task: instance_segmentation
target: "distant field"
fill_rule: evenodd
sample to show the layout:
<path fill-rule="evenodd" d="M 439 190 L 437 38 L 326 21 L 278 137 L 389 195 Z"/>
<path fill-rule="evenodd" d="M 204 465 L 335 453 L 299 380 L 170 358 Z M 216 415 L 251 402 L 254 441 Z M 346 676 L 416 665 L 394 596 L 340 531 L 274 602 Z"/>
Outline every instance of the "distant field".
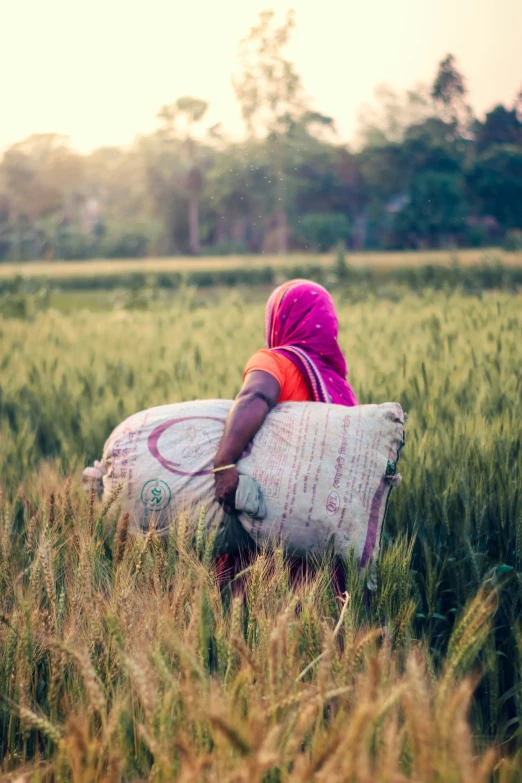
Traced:
<path fill-rule="evenodd" d="M 333 263 L 336 254 L 309 254 L 263 255 L 252 256 L 201 257 L 197 258 L 178 257 L 119 260 L 102 259 L 81 261 L 44 261 L 0 264 L 0 279 L 7 279 L 20 275 L 27 278 L 38 277 L 60 278 L 67 277 L 87 277 L 142 272 L 157 273 L 230 270 L 248 268 L 285 267 L 307 264 L 318 264 L 327 266 Z M 442 250 L 418 252 L 381 252 L 347 253 L 347 261 L 351 266 L 388 269 L 431 265 L 448 266 L 456 261 L 463 266 L 472 266 L 487 262 L 492 263 L 498 261 L 507 266 L 522 266 L 522 253 L 508 253 L 496 248 L 490 249 L 480 248 L 453 252 L 449 250 Z"/>

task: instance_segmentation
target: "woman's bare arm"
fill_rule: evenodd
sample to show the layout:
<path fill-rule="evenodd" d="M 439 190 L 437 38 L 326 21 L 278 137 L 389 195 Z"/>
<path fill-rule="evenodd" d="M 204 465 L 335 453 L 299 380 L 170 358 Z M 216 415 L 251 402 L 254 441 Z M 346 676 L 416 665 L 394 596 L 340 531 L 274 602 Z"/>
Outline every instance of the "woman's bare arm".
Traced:
<path fill-rule="evenodd" d="M 261 370 L 254 370 L 247 374 L 243 386 L 236 399 L 227 419 L 223 436 L 215 458 L 214 466 L 219 467 L 236 463 L 261 427 L 268 413 L 276 404 L 280 394 L 280 384 L 271 374 Z M 216 491 L 214 496 L 227 513 L 232 513 L 234 509 L 235 494 L 239 479 L 238 471 L 234 468 L 215 474 Z"/>

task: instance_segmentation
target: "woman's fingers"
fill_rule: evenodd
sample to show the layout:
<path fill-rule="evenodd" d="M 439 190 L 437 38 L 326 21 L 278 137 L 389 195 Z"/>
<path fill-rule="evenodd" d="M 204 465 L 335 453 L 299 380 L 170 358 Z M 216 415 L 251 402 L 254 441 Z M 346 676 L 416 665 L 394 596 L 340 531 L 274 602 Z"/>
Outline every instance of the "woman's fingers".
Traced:
<path fill-rule="evenodd" d="M 235 509 L 235 495 L 239 481 L 239 475 L 235 467 L 231 469 L 215 475 L 216 488 L 215 495 L 216 500 L 223 508 L 226 513 L 233 513 Z"/>
<path fill-rule="evenodd" d="M 235 496 L 236 486 L 232 489 L 228 489 L 223 495 L 221 504 L 227 513 L 233 513 L 235 509 Z"/>

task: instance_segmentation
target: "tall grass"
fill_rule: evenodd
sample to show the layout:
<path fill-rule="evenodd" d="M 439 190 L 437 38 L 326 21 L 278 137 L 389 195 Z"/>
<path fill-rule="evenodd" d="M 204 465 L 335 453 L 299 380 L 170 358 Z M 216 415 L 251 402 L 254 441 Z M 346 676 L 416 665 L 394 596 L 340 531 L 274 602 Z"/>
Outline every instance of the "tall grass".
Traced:
<path fill-rule="evenodd" d="M 522 316 L 521 297 L 496 294 L 475 298 L 427 293 L 394 301 L 338 302 L 341 321 L 340 342 L 348 357 L 352 382 L 362 403 L 398 400 L 409 413 L 408 436 L 401 463 L 404 482 L 392 495 L 377 576 L 377 595 L 368 598 L 356 563 L 345 564 L 348 599 L 335 596 L 328 563 L 318 563 L 307 580 L 292 580 L 283 552 L 260 552 L 230 588 L 218 585 L 210 540 L 205 540 L 197 519 L 178 520 L 164 546 L 153 537 L 133 541 L 115 503 L 108 509 L 80 493 L 77 468 L 100 454 L 105 437 L 125 415 L 163 402 L 202 397 L 232 397 L 238 389 L 244 362 L 262 342 L 262 307 L 231 293 L 206 306 L 194 298 L 159 311 L 65 315 L 50 310 L 32 320 L 0 320 L 0 470 L 2 491 L 0 529 L 1 747 L 5 770 L 27 770 L 43 779 L 94 781 L 124 779 L 294 781 L 488 780 L 493 767 L 501 780 L 517 780 L 522 686 L 521 677 L 522 434 L 520 429 Z"/>

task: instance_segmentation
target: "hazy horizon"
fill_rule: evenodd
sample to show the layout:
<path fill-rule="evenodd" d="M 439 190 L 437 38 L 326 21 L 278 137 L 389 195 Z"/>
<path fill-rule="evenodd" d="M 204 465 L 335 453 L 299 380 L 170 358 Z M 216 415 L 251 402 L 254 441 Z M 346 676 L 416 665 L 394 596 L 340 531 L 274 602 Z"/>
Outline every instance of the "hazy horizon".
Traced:
<path fill-rule="evenodd" d="M 288 52 L 316 109 L 334 117 L 341 141 L 352 142 L 356 133 L 358 112 L 364 104 L 372 103 L 375 86 L 385 83 L 400 93 L 420 82 L 431 83 L 439 61 L 449 52 L 455 55 L 469 87 L 469 101 L 478 117 L 499 103 L 511 105 L 522 84 L 522 48 L 519 41 L 522 28 L 522 3 L 515 0 L 460 0 L 458 17 L 455 2 L 440 0 L 437 4 L 415 3 L 411 0 L 367 4 L 324 0 L 319 7 L 310 0 L 280 1 L 228 0 L 218 6 L 207 0 L 197 0 L 190 5 L 157 0 L 129 6 L 121 0 L 114 0 L 109 6 L 94 0 L 87 6 L 60 0 L 50 0 L 44 5 L 32 0 L 24 5 L 12 4 L 4 12 L 6 36 L 0 54 L 0 64 L 4 74 L 15 74 L 4 83 L 0 129 L 0 151 L 34 133 L 54 132 L 68 136 L 73 147 L 84 153 L 101 146 L 128 146 L 138 134 L 153 132 L 159 107 L 187 93 L 209 101 L 206 125 L 221 122 L 225 131 L 234 138 L 242 135 L 242 122 L 231 84 L 231 74 L 238 69 L 237 46 L 264 8 L 275 8 L 280 20 L 290 6 L 296 10 L 296 25 Z"/>

